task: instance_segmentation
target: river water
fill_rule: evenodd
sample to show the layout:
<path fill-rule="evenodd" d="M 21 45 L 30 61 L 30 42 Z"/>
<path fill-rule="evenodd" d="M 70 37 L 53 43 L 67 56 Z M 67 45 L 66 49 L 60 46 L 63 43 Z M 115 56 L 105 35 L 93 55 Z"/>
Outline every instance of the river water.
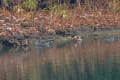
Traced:
<path fill-rule="evenodd" d="M 24 48 L 19 49 L 19 48 L 14 49 L 10 48 L 0 48 L 0 80 L 120 80 L 120 40 L 113 41 L 93 40 L 89 41 L 85 40 L 87 41 L 77 42 L 73 43 L 62 46 L 58 46 L 49 48 L 47 47 L 42 48 L 36 47 Z"/>

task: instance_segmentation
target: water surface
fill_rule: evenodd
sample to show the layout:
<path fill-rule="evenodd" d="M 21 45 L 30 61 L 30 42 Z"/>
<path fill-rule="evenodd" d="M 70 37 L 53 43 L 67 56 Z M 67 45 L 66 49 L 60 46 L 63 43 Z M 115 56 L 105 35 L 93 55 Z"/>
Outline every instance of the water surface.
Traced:
<path fill-rule="evenodd" d="M 120 80 L 120 40 L 115 41 L 111 42 L 107 42 L 99 40 L 90 40 L 92 41 L 87 41 L 72 43 L 67 45 L 61 46 L 63 47 L 58 46 L 50 48 L 45 48 L 33 47 L 22 49 L 24 48 L 19 49 L 5 48 L 1 48 L 0 53 L 0 80 Z"/>

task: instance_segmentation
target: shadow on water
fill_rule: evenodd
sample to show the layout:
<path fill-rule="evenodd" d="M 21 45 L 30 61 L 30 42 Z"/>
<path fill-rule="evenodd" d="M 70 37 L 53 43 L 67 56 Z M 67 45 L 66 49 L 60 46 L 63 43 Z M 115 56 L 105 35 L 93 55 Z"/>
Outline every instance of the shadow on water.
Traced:
<path fill-rule="evenodd" d="M 61 48 L 55 47 L 49 49 L 47 48 L 40 49 L 42 48 L 36 48 L 32 47 L 27 49 L 28 50 L 23 50 L 22 48 L 18 50 L 11 52 L 11 49 L 5 52 L 5 50 L 3 50 L 3 54 L 0 55 L 0 80 L 120 80 L 120 40 L 114 41 L 116 42 L 111 42 L 107 43 L 103 41 L 99 40 L 95 40 L 87 41 L 86 39 L 86 41 L 74 43 L 67 45 Z M 18 54 L 21 53 L 23 54 Z"/>

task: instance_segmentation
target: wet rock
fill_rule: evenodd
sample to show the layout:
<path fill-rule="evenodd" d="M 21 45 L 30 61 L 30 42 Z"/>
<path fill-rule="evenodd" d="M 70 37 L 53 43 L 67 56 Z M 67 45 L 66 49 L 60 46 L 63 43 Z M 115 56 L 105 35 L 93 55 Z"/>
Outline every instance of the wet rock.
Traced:
<path fill-rule="evenodd" d="M 29 41 L 30 40 L 26 39 L 22 41 L 21 46 L 26 46 L 30 45 Z"/>
<path fill-rule="evenodd" d="M 48 29 L 47 32 L 48 34 L 53 35 L 55 34 L 55 30 L 53 29 Z"/>
<path fill-rule="evenodd" d="M 70 36 L 76 35 L 80 34 L 76 31 L 72 30 L 67 29 L 69 30 L 65 29 L 67 30 L 58 30 L 54 31 L 56 32 L 56 35 L 65 36 Z"/>
<path fill-rule="evenodd" d="M 8 39 L 1 39 L 0 42 L 1 45 L 11 47 L 18 47 L 25 46 L 29 46 L 30 44 L 28 39 L 20 40 L 12 38 Z"/>
<path fill-rule="evenodd" d="M 17 31 L 13 32 L 12 31 L 10 32 L 11 35 L 9 36 L 6 35 L 6 33 L 1 33 L 0 36 L 1 38 L 0 44 L 4 45 L 4 46 L 11 46 L 11 47 L 29 46 L 31 43 L 29 43 L 30 39 L 28 39 L 29 38 L 24 36 L 24 34 Z M 6 37 L 4 37 L 5 35 Z M 4 35 L 3 34 L 4 34 Z M 4 37 L 4 38 L 3 38 Z"/>
<path fill-rule="evenodd" d="M 23 34 L 19 32 L 15 31 L 17 32 L 13 32 L 13 34 L 12 34 L 14 38 L 18 39 L 19 40 L 24 40 L 25 38 Z"/>
<path fill-rule="evenodd" d="M 7 40 L 0 40 L 0 43 L 4 46 L 13 47 L 15 45 Z"/>
<path fill-rule="evenodd" d="M 66 36 L 65 35 L 65 31 L 61 30 L 56 30 L 55 33 L 56 31 L 56 35 Z"/>

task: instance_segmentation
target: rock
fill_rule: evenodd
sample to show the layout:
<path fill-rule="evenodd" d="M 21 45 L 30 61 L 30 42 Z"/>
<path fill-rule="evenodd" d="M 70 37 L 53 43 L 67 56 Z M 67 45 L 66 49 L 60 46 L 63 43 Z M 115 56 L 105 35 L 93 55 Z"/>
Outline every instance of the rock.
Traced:
<path fill-rule="evenodd" d="M 47 33 L 51 35 L 55 34 L 55 30 L 53 29 L 49 29 L 48 28 Z"/>
<path fill-rule="evenodd" d="M 55 33 L 56 31 L 56 35 L 66 36 L 65 35 L 65 31 L 61 30 L 56 30 Z"/>
<path fill-rule="evenodd" d="M 23 34 L 17 31 L 12 33 L 13 37 L 19 40 L 24 40 L 24 38 L 25 38 Z"/>
<path fill-rule="evenodd" d="M 4 20 L 0 20 L 0 23 L 4 23 L 6 21 Z"/>
<path fill-rule="evenodd" d="M 12 47 L 15 45 L 7 40 L 1 40 L 0 43 L 5 46 Z"/>
<path fill-rule="evenodd" d="M 26 39 L 22 41 L 21 46 L 26 46 L 30 45 L 29 41 L 30 40 Z"/>

